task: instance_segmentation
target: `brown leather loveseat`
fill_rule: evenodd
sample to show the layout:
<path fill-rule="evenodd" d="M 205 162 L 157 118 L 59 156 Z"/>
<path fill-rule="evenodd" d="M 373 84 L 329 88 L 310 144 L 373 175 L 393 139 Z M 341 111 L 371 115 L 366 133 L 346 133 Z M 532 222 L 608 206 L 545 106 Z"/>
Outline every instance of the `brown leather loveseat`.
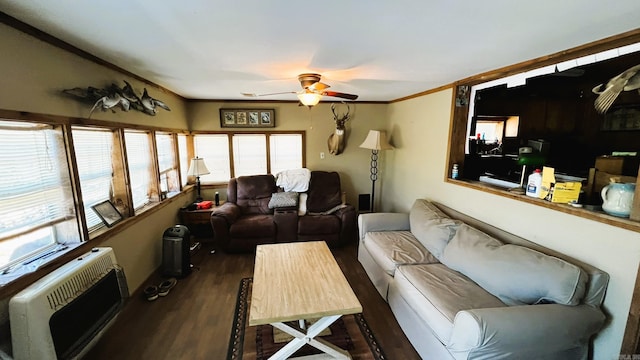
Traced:
<path fill-rule="evenodd" d="M 343 204 L 340 178 L 338 172 L 311 171 L 306 203 L 306 214 L 299 216 L 299 210 L 305 206 L 295 206 L 270 209 L 269 205 L 272 195 L 283 190 L 276 185 L 276 178 L 272 175 L 241 176 L 230 180 L 227 189 L 227 201 L 212 213 L 211 222 L 217 246 L 227 252 L 254 252 L 256 245 L 262 244 L 317 240 L 325 240 L 330 247 L 338 247 L 356 239 L 356 210 L 352 205 Z"/>

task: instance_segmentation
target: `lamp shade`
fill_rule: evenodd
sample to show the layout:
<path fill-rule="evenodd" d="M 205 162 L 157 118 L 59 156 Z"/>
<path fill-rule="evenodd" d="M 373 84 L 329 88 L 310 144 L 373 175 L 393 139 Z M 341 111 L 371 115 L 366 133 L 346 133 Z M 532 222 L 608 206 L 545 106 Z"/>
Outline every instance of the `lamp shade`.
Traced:
<path fill-rule="evenodd" d="M 187 173 L 188 176 L 199 176 L 209 174 L 210 172 L 206 166 L 206 165 L 203 158 L 196 157 L 191 160 L 190 166 Z"/>
<path fill-rule="evenodd" d="M 387 140 L 386 133 L 383 131 L 374 130 L 370 130 L 365 140 L 359 147 L 374 150 L 384 150 L 393 149 L 393 146 L 390 145 Z"/>
<path fill-rule="evenodd" d="M 314 106 L 318 104 L 320 100 L 322 95 L 316 93 L 310 92 L 301 92 L 303 93 L 298 93 L 297 96 L 302 104 L 306 106 Z"/>

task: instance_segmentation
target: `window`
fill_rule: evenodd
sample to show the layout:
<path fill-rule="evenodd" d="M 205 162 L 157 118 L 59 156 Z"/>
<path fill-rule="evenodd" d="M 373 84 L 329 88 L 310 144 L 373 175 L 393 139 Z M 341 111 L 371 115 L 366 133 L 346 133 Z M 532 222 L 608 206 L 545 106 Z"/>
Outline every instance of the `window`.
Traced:
<path fill-rule="evenodd" d="M 184 187 L 187 183 L 187 174 L 189 165 L 188 150 L 187 140 L 187 136 L 183 134 L 178 134 L 177 139 L 178 137 L 178 149 L 180 165 L 181 185 Z"/>
<path fill-rule="evenodd" d="M 133 209 L 139 210 L 152 201 L 155 184 L 153 173 L 149 136 L 147 132 L 129 130 L 125 130 L 125 140 L 129 172 L 129 177 L 133 202 Z"/>
<path fill-rule="evenodd" d="M 157 132 L 156 135 L 156 145 L 158 161 L 160 189 L 162 197 L 170 196 L 176 194 L 181 190 L 178 182 L 178 172 L 177 157 L 175 152 L 174 139 L 173 134 Z"/>
<path fill-rule="evenodd" d="M 270 133 L 259 134 L 251 133 L 199 134 L 194 134 L 194 143 L 195 155 L 204 158 L 208 168 L 212 174 L 199 177 L 203 183 L 220 182 L 226 182 L 231 178 L 245 175 L 264 174 L 276 174 L 284 169 L 304 168 L 304 132 Z M 230 146 L 232 150 L 231 157 L 229 150 Z M 228 143 L 231 137 L 231 144 Z"/>
<path fill-rule="evenodd" d="M 235 176 L 251 175 L 258 174 L 267 174 L 267 165 L 266 136 L 262 134 L 237 134 L 233 136 L 233 146 L 234 164 Z"/>
<path fill-rule="evenodd" d="M 0 121 L 0 161 L 2 168 L 0 175 L 0 269 L 7 269 L 36 254 L 50 251 L 60 244 L 80 241 L 78 228 L 75 219 L 74 203 L 62 131 L 60 127 L 41 124 L 5 121 Z"/>
<path fill-rule="evenodd" d="M 229 142 L 227 134 L 199 134 L 194 136 L 194 155 L 203 158 L 211 174 L 204 175 L 199 178 L 202 183 L 221 182 L 227 182 L 231 177 L 229 150 Z M 187 167 L 190 165 L 187 162 Z"/>
<path fill-rule="evenodd" d="M 112 200 L 113 191 L 112 186 L 113 169 L 112 168 L 113 132 L 108 129 L 73 127 L 72 132 L 74 143 L 74 147 L 83 201 L 87 227 L 89 232 L 96 230 L 104 226 L 101 220 L 91 207 L 106 200 Z"/>
<path fill-rule="evenodd" d="M 303 168 L 302 147 L 302 134 L 274 134 L 269 136 L 270 148 L 270 153 L 271 173 L 276 174 L 284 170 L 290 169 Z"/>

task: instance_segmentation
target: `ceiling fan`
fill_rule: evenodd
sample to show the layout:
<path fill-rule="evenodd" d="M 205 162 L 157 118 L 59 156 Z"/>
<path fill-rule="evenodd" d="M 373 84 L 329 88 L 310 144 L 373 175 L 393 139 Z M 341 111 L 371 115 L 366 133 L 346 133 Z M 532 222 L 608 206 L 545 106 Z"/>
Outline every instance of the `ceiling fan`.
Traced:
<path fill-rule="evenodd" d="M 326 90 L 331 86 L 320 82 L 321 76 L 320 74 L 312 73 L 304 73 L 297 76 L 303 89 L 299 91 L 293 91 L 273 93 L 264 94 L 242 93 L 245 96 L 252 97 L 276 95 L 282 94 L 293 93 L 297 95 L 302 105 L 309 106 L 309 107 L 317 105 L 322 96 L 327 96 L 341 98 L 351 100 L 357 100 L 358 95 Z"/>

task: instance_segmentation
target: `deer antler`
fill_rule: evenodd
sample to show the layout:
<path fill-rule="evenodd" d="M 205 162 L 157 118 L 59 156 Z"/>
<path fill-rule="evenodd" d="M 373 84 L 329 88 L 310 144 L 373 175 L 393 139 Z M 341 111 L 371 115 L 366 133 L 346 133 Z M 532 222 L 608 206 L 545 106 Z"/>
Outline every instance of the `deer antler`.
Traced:
<path fill-rule="evenodd" d="M 350 107 L 347 103 L 343 102 L 341 103 L 347 106 L 347 112 L 341 116 L 340 115 L 336 113 L 335 103 L 331 103 L 331 110 L 334 116 L 334 120 L 337 122 L 342 122 L 342 123 L 348 120 L 349 119 Z"/>

